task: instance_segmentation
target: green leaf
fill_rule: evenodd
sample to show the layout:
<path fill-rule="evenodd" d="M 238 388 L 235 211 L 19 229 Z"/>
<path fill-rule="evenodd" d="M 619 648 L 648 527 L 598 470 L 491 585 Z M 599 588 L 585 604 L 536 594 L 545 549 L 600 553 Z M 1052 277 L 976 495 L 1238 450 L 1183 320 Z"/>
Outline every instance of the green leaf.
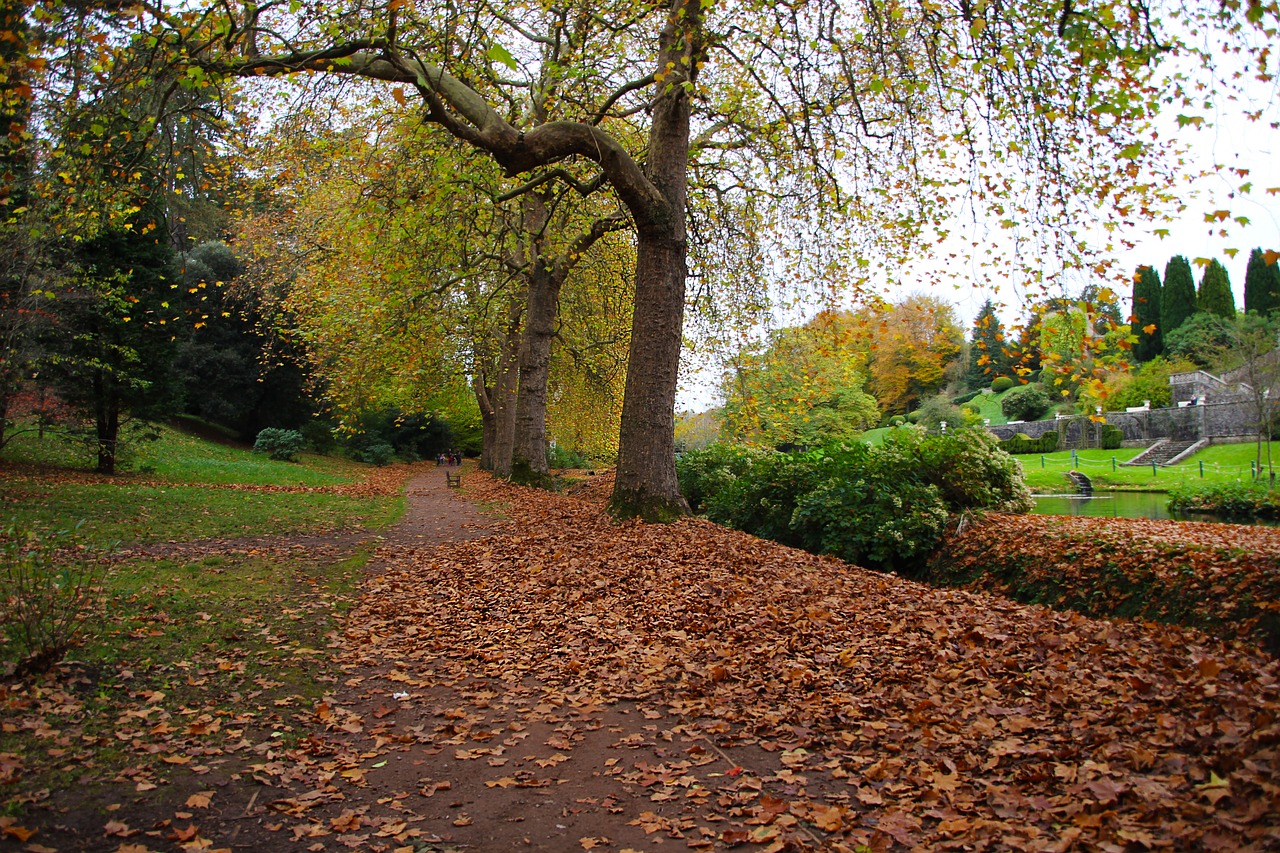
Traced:
<path fill-rule="evenodd" d="M 489 49 L 487 54 L 489 59 L 505 66 L 512 70 L 517 70 L 517 64 L 513 56 L 507 49 L 500 45 L 494 44 Z"/>

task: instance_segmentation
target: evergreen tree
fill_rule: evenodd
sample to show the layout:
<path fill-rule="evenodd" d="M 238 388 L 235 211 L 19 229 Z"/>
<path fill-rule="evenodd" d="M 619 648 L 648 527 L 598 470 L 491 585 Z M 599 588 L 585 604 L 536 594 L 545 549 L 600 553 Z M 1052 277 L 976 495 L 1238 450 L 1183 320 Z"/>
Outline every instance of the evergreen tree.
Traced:
<path fill-rule="evenodd" d="M 1265 255 L 1261 249 L 1255 248 L 1250 254 L 1247 267 L 1244 285 L 1244 305 L 1246 312 L 1254 312 L 1264 316 L 1280 307 L 1280 261 L 1267 264 Z"/>
<path fill-rule="evenodd" d="M 1171 258 L 1166 266 L 1160 306 L 1160 330 L 1162 338 L 1180 327 L 1197 309 L 1195 284 L 1190 264 L 1184 256 L 1178 255 Z"/>
<path fill-rule="evenodd" d="M 1158 273 L 1152 267 L 1144 265 L 1138 268 L 1134 277 L 1132 304 L 1131 327 L 1132 333 L 1137 339 L 1134 349 L 1134 357 L 1139 362 L 1146 362 L 1163 353 L 1163 343 L 1161 329 L 1161 285 Z"/>
<path fill-rule="evenodd" d="M 983 305 L 976 319 L 972 330 L 967 382 L 970 388 L 986 387 L 998 376 L 1012 376 L 1012 358 L 1009 353 L 1009 344 L 993 303 L 989 298 Z"/>
<path fill-rule="evenodd" d="M 1229 319 L 1236 317 L 1236 310 L 1227 270 L 1214 258 L 1206 269 L 1201 280 L 1197 301 L 1198 309 Z"/>

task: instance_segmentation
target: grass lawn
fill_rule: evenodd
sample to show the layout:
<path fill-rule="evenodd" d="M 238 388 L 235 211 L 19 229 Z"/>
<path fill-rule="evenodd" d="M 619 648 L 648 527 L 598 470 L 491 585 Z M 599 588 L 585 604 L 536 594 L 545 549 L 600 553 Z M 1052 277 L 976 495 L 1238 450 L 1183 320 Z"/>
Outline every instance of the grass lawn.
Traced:
<path fill-rule="evenodd" d="M 304 489 L 360 482 L 369 466 L 341 458 L 304 454 L 297 463 L 275 461 L 246 449 L 211 442 L 165 427 L 156 442 L 140 442 L 129 451 L 129 469 L 119 477 L 99 479 L 87 475 L 93 463 L 84 445 L 51 432 L 42 439 L 31 433 L 17 437 L 4 448 L 3 460 L 45 466 L 34 475 L 23 469 L 0 470 L 0 523 L 55 530 L 81 527 L 77 539 L 94 546 L 217 537 L 242 537 L 382 525 L 393 521 L 403 510 L 403 497 L 361 496 L 313 492 L 218 488 L 233 484 Z"/>
<path fill-rule="evenodd" d="M 1142 449 L 1092 450 L 1077 451 L 1074 463 L 1071 451 L 1059 451 L 1048 454 L 1026 454 L 1016 457 L 1022 463 L 1028 484 L 1035 491 L 1061 490 L 1067 482 L 1066 472 L 1074 468 L 1088 475 L 1096 487 L 1148 491 L 1166 491 L 1176 485 L 1250 481 L 1250 463 L 1255 459 L 1256 444 L 1250 444 L 1211 445 L 1176 466 L 1157 468 L 1154 472 L 1150 466 L 1125 467 L 1121 464 L 1139 454 Z M 1273 460 L 1280 463 L 1280 442 L 1271 442 Z M 1265 466 L 1266 448 L 1264 444 L 1263 455 Z"/>

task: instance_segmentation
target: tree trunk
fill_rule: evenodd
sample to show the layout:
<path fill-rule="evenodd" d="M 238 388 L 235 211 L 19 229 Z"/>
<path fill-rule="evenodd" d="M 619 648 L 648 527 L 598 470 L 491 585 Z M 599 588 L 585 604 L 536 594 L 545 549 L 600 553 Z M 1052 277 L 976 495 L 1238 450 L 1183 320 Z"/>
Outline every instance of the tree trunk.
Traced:
<path fill-rule="evenodd" d="M 674 405 L 681 349 L 687 266 L 686 208 L 690 131 L 691 97 L 680 77 L 692 88 L 702 54 L 702 3 L 676 0 L 661 38 L 658 66 L 672 69 L 678 78 L 661 86 L 654 104 L 648 155 L 648 174 L 666 203 L 646 211 L 631 210 L 636 219 L 638 237 L 632 334 L 621 422 L 617 476 L 608 509 L 618 518 L 637 517 L 650 521 L 667 521 L 690 511 L 680 491 L 675 468 Z"/>
<path fill-rule="evenodd" d="M 675 468 L 674 402 L 681 345 L 686 272 L 686 247 L 684 241 L 660 241 L 642 232 L 638 244 L 635 306 L 620 433 L 619 456 L 615 486 L 610 502 L 610 511 L 617 517 L 638 517 L 651 521 L 666 521 L 690 511 L 680 492 Z"/>
<path fill-rule="evenodd" d="M 513 452 L 516 429 L 516 404 L 519 380 L 518 361 L 520 334 L 518 328 L 508 330 L 499 364 L 499 369 L 491 399 L 495 417 L 492 470 L 497 476 L 507 478 L 511 476 Z"/>
<path fill-rule="evenodd" d="M 109 386 L 110 382 L 99 371 L 94 378 L 96 401 L 95 428 L 97 451 L 97 472 L 106 475 L 114 475 L 116 468 L 118 444 L 120 409 L 119 404 Z"/>
<path fill-rule="evenodd" d="M 547 397 L 551 345 L 555 330 L 559 293 L 564 279 L 553 270 L 547 269 L 539 257 L 528 277 L 528 299 L 523 336 L 520 349 L 519 386 L 516 409 L 515 445 L 512 460 L 512 478 L 518 482 L 541 484 L 548 478 L 546 419 Z"/>

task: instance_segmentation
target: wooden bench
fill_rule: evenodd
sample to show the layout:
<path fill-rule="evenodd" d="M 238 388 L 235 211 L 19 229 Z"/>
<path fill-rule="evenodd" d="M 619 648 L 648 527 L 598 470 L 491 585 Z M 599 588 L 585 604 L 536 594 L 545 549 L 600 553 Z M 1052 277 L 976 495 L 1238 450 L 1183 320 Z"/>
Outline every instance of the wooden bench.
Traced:
<path fill-rule="evenodd" d="M 460 488 L 461 484 L 461 472 L 456 472 L 446 471 L 447 488 Z"/>

